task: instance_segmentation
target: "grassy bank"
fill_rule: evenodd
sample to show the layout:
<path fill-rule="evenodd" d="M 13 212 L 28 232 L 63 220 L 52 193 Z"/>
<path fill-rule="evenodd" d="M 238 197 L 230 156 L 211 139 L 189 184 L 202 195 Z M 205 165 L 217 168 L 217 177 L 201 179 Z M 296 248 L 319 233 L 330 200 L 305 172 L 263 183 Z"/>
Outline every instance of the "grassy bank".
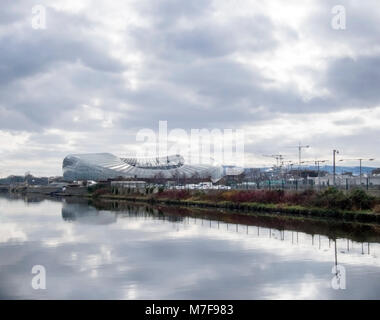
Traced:
<path fill-rule="evenodd" d="M 284 230 L 324 235 L 332 239 L 341 238 L 345 238 L 360 242 L 380 242 L 380 224 L 372 223 L 364 223 L 315 217 L 295 215 L 285 215 L 273 213 L 268 213 L 233 211 L 227 209 L 207 208 L 202 208 L 195 206 L 187 206 L 169 205 L 161 203 L 151 205 L 145 202 L 131 202 L 127 200 L 119 200 L 105 199 L 99 200 L 95 199 L 89 203 L 99 209 L 106 210 L 125 210 L 129 211 L 136 207 L 142 207 L 148 212 L 161 218 L 164 216 L 171 217 L 175 220 L 182 216 L 218 221 L 246 226 L 254 226 L 280 230 Z"/>
<path fill-rule="evenodd" d="M 210 192 L 179 190 L 168 190 L 153 194 L 142 195 L 130 193 L 131 194 L 117 195 L 113 194 L 108 190 L 98 190 L 93 193 L 93 197 L 116 199 L 125 199 L 135 201 L 140 201 L 159 204 L 159 203 L 192 207 L 211 208 L 223 208 L 248 214 L 252 212 L 272 213 L 296 216 L 304 216 L 324 218 L 332 218 L 346 221 L 369 222 L 380 223 L 380 214 L 377 213 L 379 206 L 379 199 L 370 196 L 361 190 L 355 190 L 347 195 L 334 188 L 330 188 L 321 193 L 310 191 L 299 193 L 287 193 L 281 190 L 228 191 L 214 191 Z"/>

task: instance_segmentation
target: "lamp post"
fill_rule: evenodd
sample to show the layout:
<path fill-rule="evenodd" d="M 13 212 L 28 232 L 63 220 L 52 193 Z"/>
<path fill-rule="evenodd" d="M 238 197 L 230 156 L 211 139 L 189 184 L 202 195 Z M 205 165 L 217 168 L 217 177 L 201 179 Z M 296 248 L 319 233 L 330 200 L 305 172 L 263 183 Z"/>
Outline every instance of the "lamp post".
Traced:
<path fill-rule="evenodd" d="M 328 162 L 328 160 L 315 160 L 313 161 L 303 161 L 301 162 L 302 164 L 307 163 L 314 163 L 317 168 L 317 173 L 318 183 L 319 189 L 320 187 L 320 164 L 323 163 Z"/>
<path fill-rule="evenodd" d="M 343 159 L 339 160 L 342 162 L 343 161 L 359 161 L 360 169 L 360 179 L 359 177 L 360 183 L 360 187 L 362 184 L 362 162 L 365 161 L 373 161 L 376 159 L 372 158 L 368 159 L 362 158 L 358 158 L 356 159 Z"/>
<path fill-rule="evenodd" d="M 306 149 L 310 148 L 310 145 L 302 145 L 300 141 L 298 145 L 299 146 L 292 146 L 289 148 L 297 148 L 298 150 L 298 158 L 299 158 L 298 164 L 299 176 L 301 171 L 302 155 L 302 149 Z"/>
<path fill-rule="evenodd" d="M 310 146 L 308 145 L 301 145 L 301 143 L 300 141 L 298 146 L 295 147 L 298 148 L 299 156 L 299 163 L 300 167 L 301 165 L 302 160 L 301 162 L 302 149 L 306 148 L 305 149 L 310 148 Z"/>
<path fill-rule="evenodd" d="M 335 149 L 333 151 L 333 184 L 335 187 L 336 183 L 336 155 L 339 154 L 339 151 Z"/>
<path fill-rule="evenodd" d="M 321 163 L 325 163 L 329 161 L 327 160 L 316 160 L 315 163 L 316 167 L 317 165 L 318 175 L 317 173 L 318 181 L 318 186 L 320 190 L 320 165 Z"/>
<path fill-rule="evenodd" d="M 285 166 L 285 172 L 284 176 L 285 180 L 285 186 L 286 188 L 287 181 L 287 177 L 291 170 L 294 164 L 293 165 L 293 161 L 284 161 L 283 160 L 282 165 Z"/>
<path fill-rule="evenodd" d="M 305 148 L 311 148 L 309 147 L 311 146 L 307 145 L 302 146 L 300 141 L 298 148 L 299 152 L 299 171 L 300 169 L 299 174 L 301 178 L 301 158 L 302 150 L 303 148 L 307 149 Z"/>

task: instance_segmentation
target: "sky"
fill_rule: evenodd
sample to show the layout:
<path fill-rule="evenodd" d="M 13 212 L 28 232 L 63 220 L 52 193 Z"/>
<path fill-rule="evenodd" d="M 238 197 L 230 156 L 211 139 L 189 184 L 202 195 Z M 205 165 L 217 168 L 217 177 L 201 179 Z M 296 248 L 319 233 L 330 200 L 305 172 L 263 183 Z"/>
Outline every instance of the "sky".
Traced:
<path fill-rule="evenodd" d="M 380 8 L 376 0 L 342 0 L 338 2 L 323 0 L 284 1 L 276 0 L 190 0 L 136 0 L 130 1 L 74 0 L 3 0 L 0 18 L 0 176 L 30 172 L 35 175 L 61 175 L 62 160 L 67 154 L 76 153 L 109 152 L 119 156 L 133 156 L 140 147 L 135 135 L 142 129 L 158 130 L 159 120 L 167 121 L 168 129 L 239 129 L 245 132 L 245 166 L 271 165 L 275 160 L 262 155 L 284 154 L 287 160 L 298 160 L 296 145 L 300 142 L 312 146 L 303 152 L 303 160 L 332 159 L 332 149 L 340 150 L 340 159 L 380 158 L 378 139 L 380 132 Z M 336 5 L 343 5 L 346 15 L 346 28 L 333 28 L 332 22 L 337 15 L 331 9 Z M 36 28 L 36 4 L 45 8 L 45 28 Z M 346 165 L 357 165 L 358 161 L 345 161 Z M 379 160 L 364 165 L 380 166 Z"/>

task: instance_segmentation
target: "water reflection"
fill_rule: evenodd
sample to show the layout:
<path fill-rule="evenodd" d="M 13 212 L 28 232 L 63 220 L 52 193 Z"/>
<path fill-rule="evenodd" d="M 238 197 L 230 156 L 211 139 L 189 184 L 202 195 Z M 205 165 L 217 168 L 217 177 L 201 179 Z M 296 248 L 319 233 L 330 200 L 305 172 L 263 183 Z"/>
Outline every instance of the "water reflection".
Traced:
<path fill-rule="evenodd" d="M 75 203 L 68 204 L 64 201 L 62 208 L 62 216 L 63 220 L 70 222 L 76 222 L 80 223 L 98 225 L 111 224 L 117 221 L 117 214 L 109 211 L 98 210 L 95 208 L 85 204 Z"/>
<path fill-rule="evenodd" d="M 41 199 L 25 202 L 21 199 L 0 199 L 0 297 L 4 298 L 117 299 L 185 299 L 189 298 L 206 299 L 238 298 L 247 299 L 289 299 L 380 298 L 379 229 L 370 225 L 356 225 L 340 223 L 327 224 L 322 221 L 300 221 L 265 215 L 252 216 L 228 215 L 219 212 L 169 207 L 153 207 L 145 205 L 134 205 L 124 202 L 102 202 L 89 204 L 87 200 L 69 199 L 61 201 Z M 41 264 L 47 267 L 47 291 L 34 291 L 30 285 L 31 277 L 30 270 L 34 264 Z M 346 268 L 347 290 L 331 289 L 332 267 L 339 264 Z"/>

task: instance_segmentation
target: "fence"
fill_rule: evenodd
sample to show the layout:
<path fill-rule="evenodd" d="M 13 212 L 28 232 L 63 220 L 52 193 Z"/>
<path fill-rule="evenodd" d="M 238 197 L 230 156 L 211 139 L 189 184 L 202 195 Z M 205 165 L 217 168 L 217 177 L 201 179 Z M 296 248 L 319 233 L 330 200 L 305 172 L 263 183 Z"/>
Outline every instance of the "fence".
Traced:
<path fill-rule="evenodd" d="M 231 185 L 231 189 L 238 190 L 273 190 L 277 189 L 286 190 L 300 191 L 309 190 L 322 191 L 334 185 L 329 183 L 319 183 L 312 180 L 295 180 L 291 181 L 285 180 L 267 180 L 253 183 L 249 183 L 245 182 Z M 343 184 L 341 180 L 336 182 L 335 187 L 343 191 L 347 191 L 348 192 L 354 189 L 360 188 L 365 190 L 374 195 L 380 196 L 380 185 L 375 185 L 370 182 L 370 179 L 366 178 L 361 185 L 354 183 L 346 178 Z"/>

